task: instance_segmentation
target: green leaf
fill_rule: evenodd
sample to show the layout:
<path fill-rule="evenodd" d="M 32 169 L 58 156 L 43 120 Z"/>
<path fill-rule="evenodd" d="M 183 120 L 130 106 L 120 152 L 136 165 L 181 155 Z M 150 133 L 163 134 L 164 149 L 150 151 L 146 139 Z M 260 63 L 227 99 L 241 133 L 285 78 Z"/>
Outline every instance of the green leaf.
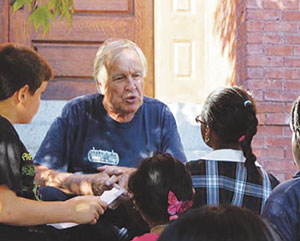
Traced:
<path fill-rule="evenodd" d="M 26 2 L 26 0 L 16 0 L 13 5 L 13 12 L 15 12 L 21 8 L 23 7 Z"/>
<path fill-rule="evenodd" d="M 51 25 L 50 20 L 55 20 L 59 15 L 61 19 L 66 18 L 72 27 L 72 19 L 74 11 L 74 4 L 73 0 L 43 0 L 45 1 L 39 0 L 16 0 L 13 6 L 14 12 L 21 8 L 26 4 L 31 11 L 32 11 L 27 20 L 27 24 L 29 27 L 31 23 L 32 24 L 36 33 L 42 26 L 43 30 L 44 37 L 49 30 Z"/>
<path fill-rule="evenodd" d="M 49 18 L 53 17 L 52 16 L 52 14 L 46 5 L 41 5 L 43 6 L 38 6 L 30 15 L 28 18 L 28 22 L 33 24 L 36 33 L 41 25 L 43 28 L 43 35 L 44 35 L 48 32 L 50 27 L 50 23 Z"/>

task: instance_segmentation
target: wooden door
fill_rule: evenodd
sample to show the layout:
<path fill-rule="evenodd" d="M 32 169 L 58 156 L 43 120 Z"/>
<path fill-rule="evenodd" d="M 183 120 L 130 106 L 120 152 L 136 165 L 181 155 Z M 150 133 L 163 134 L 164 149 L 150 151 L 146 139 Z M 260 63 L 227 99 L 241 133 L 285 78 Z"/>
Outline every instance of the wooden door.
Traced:
<path fill-rule="evenodd" d="M 0 0 L 0 41 L 18 42 L 34 48 L 48 60 L 54 69 L 55 73 L 55 80 L 49 83 L 47 90 L 43 96 L 44 99 L 69 99 L 79 95 L 96 92 L 95 82 L 92 77 L 93 61 L 97 50 L 102 43 L 108 38 L 114 37 L 130 39 L 138 44 L 143 51 L 147 59 L 149 66 L 147 77 L 145 83 L 145 94 L 152 97 L 154 96 L 154 90 L 153 35 L 153 0 L 74 0 L 76 10 L 73 19 L 73 28 L 65 21 L 57 21 L 53 23 L 49 32 L 44 38 L 41 33 L 36 33 L 31 29 L 26 29 L 26 22 L 25 18 L 28 14 L 27 8 L 20 10 L 15 14 L 11 13 L 10 1 L 6 0 Z"/>

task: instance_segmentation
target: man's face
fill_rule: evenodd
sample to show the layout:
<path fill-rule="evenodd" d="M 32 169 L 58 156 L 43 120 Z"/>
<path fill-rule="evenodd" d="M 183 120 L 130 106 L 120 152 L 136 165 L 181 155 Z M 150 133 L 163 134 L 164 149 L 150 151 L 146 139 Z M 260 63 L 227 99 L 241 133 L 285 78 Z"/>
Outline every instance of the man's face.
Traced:
<path fill-rule="evenodd" d="M 144 85 L 143 68 L 139 57 L 135 51 L 131 49 L 124 49 L 120 54 L 111 64 L 108 70 L 108 79 L 105 86 L 104 95 L 104 105 L 108 107 L 107 111 L 122 116 L 134 116 L 134 115 L 142 104 L 143 103 Z"/>

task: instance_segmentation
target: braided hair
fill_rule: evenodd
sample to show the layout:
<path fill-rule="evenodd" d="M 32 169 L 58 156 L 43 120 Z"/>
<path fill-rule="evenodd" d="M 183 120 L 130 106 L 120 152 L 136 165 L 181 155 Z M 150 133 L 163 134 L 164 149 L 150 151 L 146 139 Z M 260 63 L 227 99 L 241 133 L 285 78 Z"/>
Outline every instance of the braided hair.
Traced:
<path fill-rule="evenodd" d="M 210 129 L 214 131 L 221 141 L 228 144 L 235 143 L 239 143 L 246 159 L 245 163 L 247 167 L 251 166 L 255 166 L 256 157 L 252 151 L 251 144 L 253 137 L 257 132 L 258 121 L 256 115 L 256 109 L 254 101 L 251 95 L 244 90 L 238 87 L 228 87 L 217 89 L 209 95 L 204 104 L 202 114 L 203 121 L 208 125 Z"/>

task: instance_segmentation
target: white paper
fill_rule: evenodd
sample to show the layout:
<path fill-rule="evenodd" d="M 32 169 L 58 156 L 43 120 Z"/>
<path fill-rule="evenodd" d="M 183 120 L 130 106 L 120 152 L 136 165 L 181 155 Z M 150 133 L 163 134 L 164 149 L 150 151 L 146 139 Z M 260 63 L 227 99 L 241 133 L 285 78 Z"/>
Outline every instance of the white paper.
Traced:
<path fill-rule="evenodd" d="M 109 205 L 115 200 L 122 194 L 126 191 L 125 190 L 121 188 L 119 189 L 114 187 L 110 190 L 104 191 L 102 195 L 98 197 L 101 198 L 99 199 L 107 203 L 107 205 Z M 79 225 L 79 224 L 71 222 L 62 222 L 64 223 L 60 223 L 46 224 L 48 225 L 58 229 L 64 229 L 72 227 Z"/>

